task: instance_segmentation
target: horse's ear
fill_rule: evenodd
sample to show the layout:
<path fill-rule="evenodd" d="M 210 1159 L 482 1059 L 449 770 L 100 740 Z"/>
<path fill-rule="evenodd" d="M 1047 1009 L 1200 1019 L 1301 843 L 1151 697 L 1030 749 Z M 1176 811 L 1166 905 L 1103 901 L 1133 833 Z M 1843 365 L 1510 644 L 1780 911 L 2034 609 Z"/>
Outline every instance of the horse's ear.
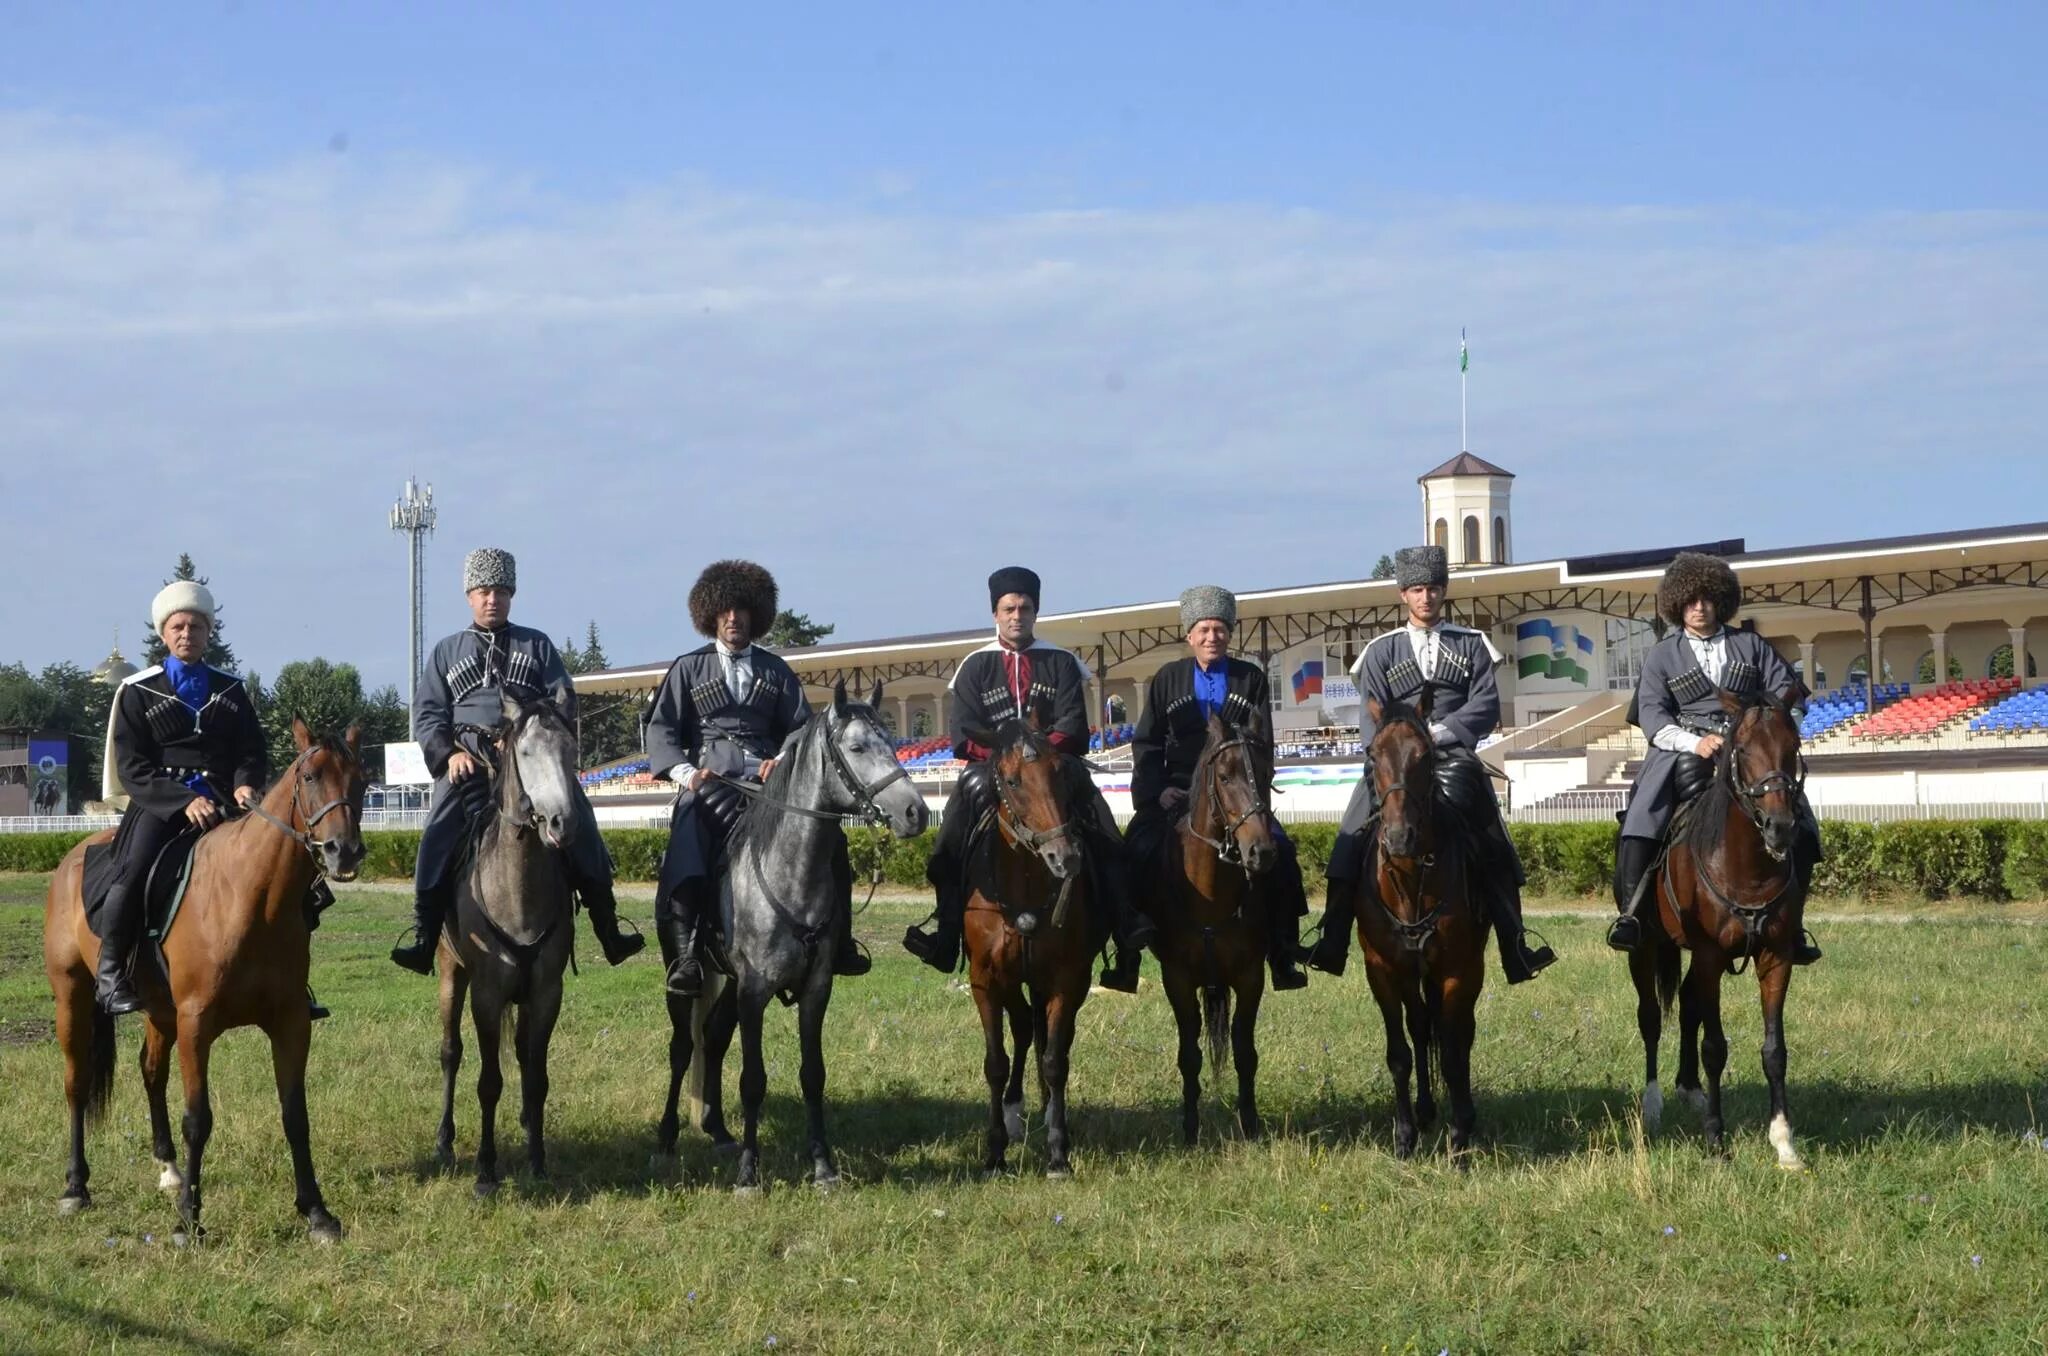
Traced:
<path fill-rule="evenodd" d="M 884 684 L 878 680 L 873 689 L 868 704 L 879 712 L 881 708 L 884 690 Z"/>
<path fill-rule="evenodd" d="M 1027 723 L 1034 732 L 1043 733 L 1054 724 L 1050 703 L 1042 697 L 1029 703 L 1027 714 Z"/>
<path fill-rule="evenodd" d="M 836 715 L 844 715 L 847 707 L 847 694 L 844 680 L 840 679 L 835 683 L 833 691 L 833 710 Z"/>
<path fill-rule="evenodd" d="M 1213 741 L 1227 741 L 1230 737 L 1229 728 L 1223 720 L 1220 711 L 1211 711 L 1206 724 L 1206 731 L 1209 738 Z"/>
<path fill-rule="evenodd" d="M 352 757 L 360 758 L 360 726 L 356 724 L 350 724 L 344 734 L 344 741 L 352 756 Z"/>
<path fill-rule="evenodd" d="M 1723 709 L 1733 716 L 1740 716 L 1745 708 L 1745 702 L 1741 696 L 1725 688 L 1718 688 L 1717 695 L 1719 702 Z"/>
<path fill-rule="evenodd" d="M 962 727 L 961 734 L 965 741 L 978 745 L 985 749 L 993 750 L 997 746 L 998 737 L 995 732 L 984 727 L 968 725 Z"/>
<path fill-rule="evenodd" d="M 509 725 L 515 722 L 520 718 L 522 711 L 521 704 L 514 698 L 508 694 L 501 692 L 500 697 L 501 716 L 504 722 Z"/>
<path fill-rule="evenodd" d="M 1429 685 L 1425 684 L 1414 707 L 1417 713 L 1426 723 L 1430 719 L 1434 702 L 1433 690 Z"/>
<path fill-rule="evenodd" d="M 292 723 L 292 733 L 297 750 L 302 753 L 309 749 L 312 743 L 311 733 L 302 718 L 295 716 Z"/>

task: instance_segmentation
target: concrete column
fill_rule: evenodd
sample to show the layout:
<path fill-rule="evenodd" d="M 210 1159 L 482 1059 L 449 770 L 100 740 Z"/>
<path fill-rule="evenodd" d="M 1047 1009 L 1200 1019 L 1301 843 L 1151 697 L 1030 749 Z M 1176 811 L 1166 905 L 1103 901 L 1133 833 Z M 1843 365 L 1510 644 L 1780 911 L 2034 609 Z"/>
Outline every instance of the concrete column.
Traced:
<path fill-rule="evenodd" d="M 898 714 L 896 732 L 897 738 L 904 739 L 910 738 L 911 728 L 911 717 L 910 702 L 907 695 L 901 695 L 896 698 Z"/>
<path fill-rule="evenodd" d="M 1945 630 L 1930 631 L 1930 639 L 1932 647 L 1934 671 L 1934 682 L 1938 684 L 1949 681 L 1947 642 Z"/>
<path fill-rule="evenodd" d="M 1799 656 L 1802 680 L 1808 689 L 1816 692 L 1821 689 L 1816 676 L 1816 642 L 1812 639 L 1800 639 L 1799 644 Z"/>
<path fill-rule="evenodd" d="M 934 735 L 946 735 L 950 729 L 949 709 L 950 701 L 950 688 L 941 688 L 935 699 L 935 710 L 937 725 L 934 731 Z"/>
<path fill-rule="evenodd" d="M 2026 628 L 2023 624 L 2009 627 L 2009 637 L 2013 652 L 2013 673 L 2024 685 L 2028 677 L 2026 653 Z"/>
<path fill-rule="evenodd" d="M 1871 640 L 1869 659 L 1871 671 L 1866 677 L 1871 691 L 1883 682 L 1884 664 L 1882 633 L 1874 633 Z"/>

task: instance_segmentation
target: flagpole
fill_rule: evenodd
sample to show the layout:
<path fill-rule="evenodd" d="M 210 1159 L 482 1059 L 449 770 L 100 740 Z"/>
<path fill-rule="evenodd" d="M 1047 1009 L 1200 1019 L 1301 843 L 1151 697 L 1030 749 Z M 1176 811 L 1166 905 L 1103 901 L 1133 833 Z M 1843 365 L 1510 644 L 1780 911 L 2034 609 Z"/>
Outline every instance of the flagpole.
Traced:
<path fill-rule="evenodd" d="M 1461 326 L 1460 365 L 1461 444 L 1461 452 L 1468 452 L 1466 385 L 1467 380 L 1468 354 L 1465 329 Z"/>

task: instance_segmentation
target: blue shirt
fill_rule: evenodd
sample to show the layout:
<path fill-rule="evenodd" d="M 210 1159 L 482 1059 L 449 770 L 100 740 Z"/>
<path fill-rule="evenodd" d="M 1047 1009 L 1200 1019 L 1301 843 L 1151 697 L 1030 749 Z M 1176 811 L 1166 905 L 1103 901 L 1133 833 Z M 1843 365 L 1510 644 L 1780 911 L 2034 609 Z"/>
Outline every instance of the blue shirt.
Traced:
<path fill-rule="evenodd" d="M 1213 671 L 1204 669 L 1198 659 L 1193 672 L 1193 693 L 1204 719 L 1223 710 L 1228 693 L 1228 659 L 1219 660 Z"/>
<path fill-rule="evenodd" d="M 204 663 L 188 664 L 174 656 L 166 655 L 163 665 L 164 671 L 179 699 L 196 714 L 206 705 L 210 697 L 209 671 Z M 184 784 L 195 793 L 217 800 L 217 796 L 202 774 L 195 774 L 185 779 Z"/>

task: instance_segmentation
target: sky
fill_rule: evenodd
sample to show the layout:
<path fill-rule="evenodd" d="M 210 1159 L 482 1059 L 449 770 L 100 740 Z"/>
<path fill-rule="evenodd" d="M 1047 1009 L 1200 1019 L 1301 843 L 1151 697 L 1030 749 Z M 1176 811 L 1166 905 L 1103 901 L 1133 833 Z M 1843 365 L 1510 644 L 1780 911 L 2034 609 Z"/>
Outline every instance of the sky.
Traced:
<path fill-rule="evenodd" d="M 386 512 L 409 474 L 434 484 L 441 520 L 428 548 L 428 638 L 462 625 L 461 555 L 489 543 L 519 556 L 517 619 L 565 638 L 596 622 L 614 662 L 653 663 L 694 645 L 684 598 L 703 563 L 745 554 L 777 573 L 785 602 L 855 639 L 986 625 L 985 574 L 1012 561 L 1040 569 L 1048 611 L 1169 597 L 1194 581 L 1251 589 L 1355 577 L 1422 532 L 1416 476 L 1459 451 L 1458 333 L 1470 333 L 1469 449 L 1515 472 L 1515 548 L 1524 560 L 1738 536 L 1761 548 L 2048 517 L 2048 178 L 2039 169 L 2048 93 L 2032 66 L 2048 35 L 2041 6 L 1440 7 L 1426 16 L 1351 4 L 560 6 L 236 3 L 16 7 L 0 47 L 0 510 L 17 566 L 0 594 L 0 661 L 94 663 L 115 639 L 136 653 L 151 596 L 182 550 L 211 578 L 245 669 L 322 655 L 403 685 L 407 559 Z"/>

